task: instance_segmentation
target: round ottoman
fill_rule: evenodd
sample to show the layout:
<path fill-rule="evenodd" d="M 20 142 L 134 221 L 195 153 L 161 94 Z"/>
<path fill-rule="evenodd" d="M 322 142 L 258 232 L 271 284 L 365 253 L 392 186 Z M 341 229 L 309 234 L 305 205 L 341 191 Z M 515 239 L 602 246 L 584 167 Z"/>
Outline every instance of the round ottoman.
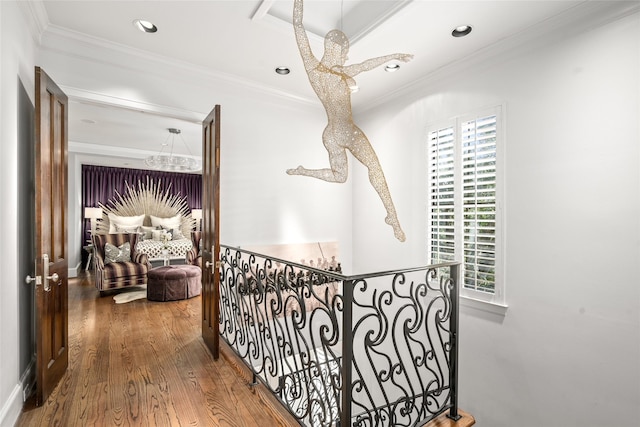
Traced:
<path fill-rule="evenodd" d="M 151 269 L 147 274 L 147 299 L 151 301 L 170 301 L 187 299 L 199 295 L 201 291 L 201 269 L 193 265 L 175 265 L 171 266 L 163 266 Z"/>

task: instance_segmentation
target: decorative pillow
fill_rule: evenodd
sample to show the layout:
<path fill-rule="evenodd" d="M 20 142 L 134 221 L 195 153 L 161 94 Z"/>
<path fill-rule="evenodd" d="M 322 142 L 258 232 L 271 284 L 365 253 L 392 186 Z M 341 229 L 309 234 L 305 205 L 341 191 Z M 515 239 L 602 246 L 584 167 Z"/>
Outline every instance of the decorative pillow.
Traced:
<path fill-rule="evenodd" d="M 162 235 L 163 235 L 165 231 L 161 229 L 156 229 L 152 230 L 152 238 L 154 241 L 158 241 L 162 240 Z"/>
<path fill-rule="evenodd" d="M 127 262 L 131 261 L 130 244 L 129 242 L 126 242 L 121 245 L 117 247 L 111 243 L 107 242 L 105 245 L 105 258 L 104 263 L 107 264 L 113 262 Z"/>
<path fill-rule="evenodd" d="M 115 229 L 116 227 L 116 233 L 137 233 L 139 227 L 135 226 L 121 226 L 117 224 L 116 223 Z"/>
<path fill-rule="evenodd" d="M 175 216 L 168 218 L 161 218 L 150 215 L 152 226 L 157 227 L 163 227 L 169 229 L 180 228 L 182 220 L 182 216 L 179 214 Z"/>
<path fill-rule="evenodd" d="M 172 237 L 172 240 L 176 240 L 185 239 L 185 237 L 179 228 L 173 228 L 175 229 L 167 230 L 171 233 Z"/>
<path fill-rule="evenodd" d="M 151 226 L 141 226 L 137 228 L 137 232 L 141 234 L 143 240 L 153 239 L 152 238 L 152 233 L 155 228 Z"/>
<path fill-rule="evenodd" d="M 144 220 L 145 216 L 144 214 L 136 216 L 131 216 L 127 217 L 123 216 L 118 216 L 110 212 L 108 215 L 110 226 L 109 233 L 117 233 L 117 227 L 128 228 L 136 228 L 143 225 Z"/>

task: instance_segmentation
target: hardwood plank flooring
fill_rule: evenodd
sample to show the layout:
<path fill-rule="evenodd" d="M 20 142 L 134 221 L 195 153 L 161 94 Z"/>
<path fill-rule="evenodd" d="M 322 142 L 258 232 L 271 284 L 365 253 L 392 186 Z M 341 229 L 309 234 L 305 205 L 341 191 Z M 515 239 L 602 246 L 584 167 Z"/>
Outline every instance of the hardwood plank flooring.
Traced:
<path fill-rule="evenodd" d="M 16 426 L 239 426 L 248 427 L 293 426 L 298 425 L 283 409 L 279 409 L 260 386 L 250 388 L 247 374 L 242 372 L 228 349 L 223 349 L 221 358 L 215 362 L 201 339 L 201 297 L 171 302 L 151 302 L 144 299 L 116 305 L 110 292 L 100 297 L 89 275 L 69 280 L 69 366 L 66 374 L 44 405 L 36 408 L 32 399 L 25 404 Z"/>
<path fill-rule="evenodd" d="M 470 427 L 475 424 L 475 420 L 473 416 L 465 412 L 466 411 L 459 410 L 458 413 L 461 417 L 457 422 L 447 417 L 448 411 L 442 414 L 422 427 Z"/>

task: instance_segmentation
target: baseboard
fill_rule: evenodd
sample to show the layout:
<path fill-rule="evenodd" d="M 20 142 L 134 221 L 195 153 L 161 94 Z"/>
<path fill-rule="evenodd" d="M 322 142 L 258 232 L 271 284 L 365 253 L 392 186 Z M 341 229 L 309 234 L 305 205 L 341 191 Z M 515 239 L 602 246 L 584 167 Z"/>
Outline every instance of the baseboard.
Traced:
<path fill-rule="evenodd" d="M 81 263 L 79 263 L 74 267 L 76 268 L 68 268 L 68 276 L 69 278 L 73 278 L 78 277 L 79 272 L 81 268 Z"/>
<path fill-rule="evenodd" d="M 16 384 L 8 400 L 4 403 L 0 409 L 0 427 L 14 427 L 22 411 L 23 402 L 21 398 L 22 390 L 21 384 Z"/>

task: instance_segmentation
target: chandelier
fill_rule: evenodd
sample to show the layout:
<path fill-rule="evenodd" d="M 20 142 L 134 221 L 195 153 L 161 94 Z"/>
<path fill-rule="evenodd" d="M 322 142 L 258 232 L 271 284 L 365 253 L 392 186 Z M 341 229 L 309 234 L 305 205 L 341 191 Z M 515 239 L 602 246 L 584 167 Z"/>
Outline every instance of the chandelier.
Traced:
<path fill-rule="evenodd" d="M 145 160 L 145 164 L 150 168 L 155 170 L 178 171 L 199 171 L 201 168 L 201 162 L 192 156 L 190 151 L 184 139 L 181 135 L 181 129 L 169 128 L 169 135 L 158 154 L 149 156 Z M 175 140 L 177 135 L 179 135 L 190 156 L 177 155 L 173 153 Z M 169 146 L 169 152 L 164 152 L 166 151 Z"/>

